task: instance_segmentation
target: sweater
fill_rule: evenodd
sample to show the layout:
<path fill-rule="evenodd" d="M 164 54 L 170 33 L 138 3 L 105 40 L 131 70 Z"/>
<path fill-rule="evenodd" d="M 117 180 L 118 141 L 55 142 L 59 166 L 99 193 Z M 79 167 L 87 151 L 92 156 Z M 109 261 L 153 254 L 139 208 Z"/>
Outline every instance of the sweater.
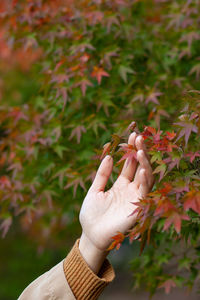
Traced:
<path fill-rule="evenodd" d="M 78 239 L 69 253 L 66 258 L 51 269 L 45 273 L 32 282 L 22 293 L 17 300 L 87 300 L 93 300 L 97 299 L 104 289 L 115 277 L 115 273 L 112 266 L 106 258 L 97 276 L 89 267 L 83 258 L 79 250 L 79 239 Z"/>

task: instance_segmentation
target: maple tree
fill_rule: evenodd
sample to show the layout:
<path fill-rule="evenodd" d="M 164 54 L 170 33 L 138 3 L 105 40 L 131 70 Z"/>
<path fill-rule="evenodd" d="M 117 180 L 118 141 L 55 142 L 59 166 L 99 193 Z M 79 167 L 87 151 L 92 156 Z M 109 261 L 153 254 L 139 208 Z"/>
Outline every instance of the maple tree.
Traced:
<path fill-rule="evenodd" d="M 135 204 L 137 208 L 133 213 L 138 213 L 135 227 L 124 236 L 117 232 L 110 248 L 119 247 L 125 239 L 140 244 L 141 256 L 133 258 L 132 264 L 135 288 L 145 285 L 148 291 L 152 294 L 159 288 L 164 288 L 167 294 L 175 287 L 183 285 L 190 289 L 195 284 L 199 284 L 200 244 L 200 215 L 200 104 L 199 23 L 200 1 L 126 0 L 1 0 L 0 5 L 0 109 L 0 168 L 0 229 L 2 237 L 7 237 L 15 226 L 36 242 L 40 253 L 46 248 L 60 248 L 66 237 L 66 228 L 70 228 L 75 234 L 79 231 L 78 215 L 83 198 L 93 179 L 100 161 L 107 153 L 113 156 L 115 164 L 112 180 L 116 179 L 126 158 L 135 159 L 135 149 L 126 143 L 128 134 L 134 130 L 143 136 L 156 179 L 156 184 L 148 197 Z M 177 264 L 177 271 L 166 270 L 175 257 Z"/>

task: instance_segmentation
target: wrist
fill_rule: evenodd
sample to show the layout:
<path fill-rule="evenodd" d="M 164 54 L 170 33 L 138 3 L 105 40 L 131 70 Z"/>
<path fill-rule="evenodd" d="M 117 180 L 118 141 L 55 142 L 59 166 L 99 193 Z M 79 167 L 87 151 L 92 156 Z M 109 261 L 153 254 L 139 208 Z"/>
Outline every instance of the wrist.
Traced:
<path fill-rule="evenodd" d="M 86 233 L 82 233 L 79 243 L 79 250 L 82 256 L 88 265 L 95 274 L 99 274 L 98 273 L 105 259 L 109 252 L 107 251 L 103 251 L 97 248 L 85 234 Z"/>

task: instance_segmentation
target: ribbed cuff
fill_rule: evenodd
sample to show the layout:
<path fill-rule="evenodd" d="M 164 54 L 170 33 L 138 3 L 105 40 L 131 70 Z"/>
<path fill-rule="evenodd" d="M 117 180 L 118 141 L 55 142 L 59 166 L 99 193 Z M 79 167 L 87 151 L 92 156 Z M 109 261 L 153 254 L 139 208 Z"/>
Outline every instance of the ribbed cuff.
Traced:
<path fill-rule="evenodd" d="M 74 295 L 77 300 L 93 300 L 97 299 L 102 292 L 105 287 L 115 278 L 115 273 L 111 265 L 106 258 L 97 276 L 89 267 L 83 258 L 79 250 L 79 238 L 74 245 L 70 252 L 64 261 L 64 270 L 65 276 L 70 287 Z"/>

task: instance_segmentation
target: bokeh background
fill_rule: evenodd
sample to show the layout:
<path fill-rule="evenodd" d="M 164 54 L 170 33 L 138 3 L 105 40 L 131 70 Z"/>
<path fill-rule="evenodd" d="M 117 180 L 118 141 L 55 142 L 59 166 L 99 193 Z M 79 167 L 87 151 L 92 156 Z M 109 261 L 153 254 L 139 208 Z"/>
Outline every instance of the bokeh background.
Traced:
<path fill-rule="evenodd" d="M 82 201 L 95 175 L 103 145 L 111 139 L 115 140 L 115 134 L 127 137 L 129 123 L 136 121 L 139 129 L 143 129 L 144 125 L 152 126 L 158 130 L 174 130 L 174 123 L 188 102 L 194 111 L 199 106 L 200 81 L 200 0 L 195 0 L 42 0 L 0 0 L 0 202 L 0 300 L 14 300 L 31 281 L 64 258 L 81 232 L 78 216 Z M 172 237 L 158 239 L 157 260 L 150 245 L 145 250 L 140 262 L 143 271 L 137 267 L 139 254 L 139 241 L 130 244 L 126 240 L 119 251 L 113 251 L 109 256 L 117 274 L 117 278 L 107 289 L 100 299 L 138 299 L 148 299 L 148 291 L 156 293 L 153 299 L 187 299 L 198 300 L 199 268 L 199 216 L 194 215 L 196 222 L 188 229 L 195 234 L 191 244 L 196 252 L 189 255 L 185 247 L 179 265 L 182 275 L 161 275 L 169 261 L 175 254 L 167 255 L 166 247 L 172 244 L 173 249 Z M 198 131 L 192 130 L 190 150 L 196 153 L 194 157 L 196 165 L 199 157 L 199 136 L 194 136 Z M 177 173 L 177 177 L 192 176 L 192 170 L 197 166 L 182 163 L 182 174 Z M 169 288 L 171 295 L 165 295 L 166 286 L 159 286 L 170 277 L 174 280 Z M 118 169 L 115 167 L 112 181 L 117 175 Z M 138 292 L 132 289 L 138 287 Z"/>

